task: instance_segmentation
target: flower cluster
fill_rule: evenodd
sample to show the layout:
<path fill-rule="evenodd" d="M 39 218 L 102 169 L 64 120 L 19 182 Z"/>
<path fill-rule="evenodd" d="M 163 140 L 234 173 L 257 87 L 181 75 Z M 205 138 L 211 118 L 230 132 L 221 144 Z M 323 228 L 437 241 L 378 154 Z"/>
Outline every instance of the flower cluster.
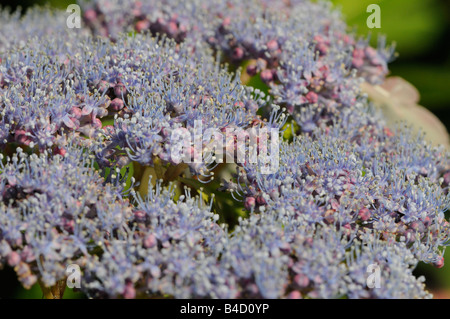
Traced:
<path fill-rule="evenodd" d="M 150 293 L 154 296 L 233 298 L 335 298 L 345 296 L 353 298 L 419 298 L 430 297 L 424 289 L 423 278 L 416 279 L 411 272 L 417 262 L 404 243 L 389 243 L 371 235 L 361 238 L 370 244 L 364 245 L 354 237 L 350 238 L 328 226 L 316 226 L 297 220 L 294 213 L 273 210 L 241 220 L 239 226 L 229 235 L 213 221 L 219 217 L 209 213 L 207 208 L 199 206 L 199 202 L 191 198 L 176 205 L 164 194 L 158 190 L 151 195 L 153 199 L 141 203 L 135 215 L 138 231 L 134 237 L 110 242 L 100 260 L 89 263 L 87 279 L 96 296 L 120 296 L 132 298 Z M 366 273 L 369 265 L 376 265 L 384 275 L 381 289 L 367 290 Z M 169 204 L 166 215 L 150 217 L 162 212 L 162 206 Z M 176 220 L 177 229 L 170 226 Z"/>
<path fill-rule="evenodd" d="M 323 223 L 345 229 L 346 235 L 358 238 L 367 233 L 376 233 L 386 241 L 394 241 L 405 242 L 419 260 L 432 263 L 439 267 L 443 266 L 443 252 L 439 249 L 448 241 L 449 225 L 444 215 L 449 206 L 450 201 L 443 177 L 448 170 L 449 155 L 441 148 L 433 148 L 421 142 L 421 136 L 416 137 L 406 129 L 391 132 L 383 127 L 381 120 L 373 122 L 376 118 L 374 113 L 372 121 L 355 125 L 355 118 L 362 119 L 372 112 L 366 109 L 364 113 L 355 108 L 351 113 L 345 114 L 331 127 L 321 130 L 317 130 L 312 134 L 295 137 L 294 142 L 281 144 L 280 169 L 274 174 L 261 174 L 259 165 L 246 165 L 238 169 L 236 183 L 225 181 L 223 187 L 241 196 L 246 208 L 252 211 L 265 211 L 267 207 L 281 211 L 287 210 L 295 212 L 309 223 Z"/>
<path fill-rule="evenodd" d="M 9 48 L 13 48 L 15 46 L 22 48 L 28 47 L 26 44 L 29 39 L 33 37 L 41 38 L 43 37 L 50 36 L 57 41 L 58 37 L 61 41 L 71 35 L 66 33 L 66 16 L 60 14 L 61 12 L 45 8 L 35 7 L 27 11 L 26 14 L 21 14 L 20 9 L 12 13 L 7 7 L 0 10 L 0 27 L 2 30 L 2 34 L 0 38 L 0 54 L 4 54 Z M 85 30 L 80 30 L 79 36 L 82 33 L 87 34 L 89 33 Z M 56 53 L 62 53 L 61 51 Z"/>
<path fill-rule="evenodd" d="M 268 84 L 276 101 L 287 108 L 304 130 L 309 131 L 311 126 L 297 115 L 306 109 L 313 108 L 320 117 L 315 119 L 314 126 L 333 117 L 339 108 L 352 106 L 360 93 L 359 86 L 361 77 L 372 83 L 380 83 L 388 72 L 387 63 L 393 58 L 393 47 L 386 47 L 384 38 L 379 38 L 379 45 L 377 49 L 370 47 L 367 40 L 359 39 L 346 32 L 346 25 L 341 21 L 338 11 L 332 11 L 328 2 L 313 3 L 305 1 L 279 1 L 275 3 L 263 0 L 241 1 L 162 1 L 146 3 L 139 1 L 126 1 L 131 9 L 125 15 L 121 9 L 124 1 L 100 0 L 87 5 L 84 17 L 87 24 L 97 33 L 115 38 L 120 31 L 133 31 L 140 32 L 149 31 L 153 34 L 164 34 L 179 41 L 183 40 L 191 45 L 202 40 L 221 52 L 231 62 L 238 65 L 245 61 L 246 71 L 249 76 L 259 75 L 262 81 Z M 324 16 L 324 12 L 332 13 Z"/>
<path fill-rule="evenodd" d="M 114 161 L 117 156 L 128 155 L 129 159 L 145 166 L 152 165 L 156 157 L 166 163 L 176 164 L 171 156 L 172 144 L 174 143 L 173 132 L 181 129 L 192 137 L 192 142 L 196 134 L 200 136 L 210 128 L 221 132 L 230 129 L 240 130 L 253 126 L 253 121 L 257 119 L 256 112 L 265 101 L 263 93 L 243 86 L 237 78 L 220 69 L 213 59 L 197 49 L 193 55 L 189 46 L 175 46 L 175 42 L 168 40 L 158 41 L 149 37 L 136 35 L 131 39 L 119 39 L 115 44 L 109 44 L 107 49 L 99 48 L 100 52 L 92 52 L 93 64 L 102 68 L 110 62 L 111 66 L 106 70 L 99 70 L 94 66 L 92 70 L 98 77 L 92 82 L 106 85 L 103 89 L 111 99 L 109 108 L 116 112 L 114 125 L 106 126 L 100 134 L 105 138 L 98 155 L 99 162 L 105 165 Z M 194 172 L 206 175 L 207 167 L 201 163 L 194 163 L 190 166 Z M 202 149 L 206 148 L 209 141 L 201 140 Z M 195 126 L 196 121 L 201 124 L 201 129 Z M 105 80 L 101 77 L 105 74 L 110 75 Z M 115 150 L 119 146 L 122 151 Z M 103 52 L 109 52 L 106 57 Z M 185 146 L 193 149 L 192 145 Z"/>
<path fill-rule="evenodd" d="M 129 202 L 121 196 L 123 188 L 118 175 L 107 184 L 93 166 L 93 162 L 83 148 L 70 145 L 65 148 L 64 155 L 51 155 L 45 151 L 39 155 L 34 154 L 28 155 L 20 147 L 12 157 L 6 157 L 6 163 L 0 165 L 1 174 L 0 231 L 1 262 L 13 267 L 23 285 L 28 288 L 39 279 L 45 286 L 52 287 L 59 279 L 64 278 L 67 264 L 75 263 L 82 265 L 95 247 L 99 246 L 113 234 L 117 235 L 124 231 L 124 223 L 133 212 Z"/>
<path fill-rule="evenodd" d="M 105 39 L 94 39 L 71 35 L 78 43 L 67 47 L 64 39 L 46 39 L 31 38 L 26 49 L 18 51 L 16 47 L 6 53 L 1 70 L 0 104 L 3 106 L 1 124 L 5 129 L 2 133 L 2 145 L 12 142 L 41 150 L 52 146 L 53 141 L 64 129 L 102 140 L 97 149 L 98 163 L 103 166 L 110 166 L 121 158 L 122 166 L 132 160 L 144 165 L 152 164 L 156 156 L 165 162 L 173 162 L 170 155 L 173 130 L 182 128 L 192 135 L 200 135 L 209 128 L 221 131 L 228 129 L 241 130 L 259 124 L 256 112 L 265 102 L 264 93 L 241 85 L 238 78 L 220 69 L 220 65 L 213 60 L 208 49 L 199 47 L 193 52 L 191 47 L 183 45 L 177 46 L 173 41 L 165 39 L 159 40 L 146 36 L 120 37 L 115 44 Z M 207 167 L 197 162 L 192 168 L 194 172 L 206 175 Z M 194 127 L 195 120 L 202 124 L 201 132 L 195 132 Z M 113 119 L 112 125 L 102 125 L 101 119 Z M 209 141 L 202 141 L 202 148 L 206 146 Z"/>
<path fill-rule="evenodd" d="M 82 270 L 82 290 L 88 297 L 105 298 L 177 297 L 182 298 L 429 298 L 422 278 L 416 278 L 412 272 L 419 261 L 441 267 L 450 229 L 444 214 L 450 206 L 450 156 L 443 147 L 432 147 L 407 127 L 388 128 L 382 113 L 374 109 L 360 89 L 362 83 L 383 83 L 393 51 L 381 40 L 377 49 L 348 32 L 339 14 L 327 2 L 250 0 L 178 1 L 98 0 L 83 4 L 83 29 L 65 29 L 64 13 L 35 8 L 23 15 L 1 11 L 0 29 L 9 31 L 0 36 L 0 266 L 13 266 L 22 285 L 28 288 L 37 282 L 46 290 L 65 281 L 67 264 L 77 264 Z M 183 146 L 191 160 L 200 154 L 200 160 L 182 162 L 172 157 L 176 131 L 187 136 Z M 279 164 L 276 171 L 267 171 L 267 151 L 277 152 L 261 143 L 281 139 L 279 153 L 270 155 Z M 224 153 L 238 164 L 224 164 L 217 156 Z M 376 269 L 381 277 L 372 282 L 367 269 Z M 268 137 L 260 128 L 276 129 L 279 135 Z M 216 176 L 222 179 L 222 185 L 204 182 Z M 240 141 L 237 134 L 246 130 L 249 138 Z M 226 145 L 214 143 L 223 132 Z M 259 88 L 247 86 L 259 79 L 263 82 Z M 256 163 L 245 156 L 246 152 L 257 155 Z M 293 124 L 284 125 L 290 115 Z"/>

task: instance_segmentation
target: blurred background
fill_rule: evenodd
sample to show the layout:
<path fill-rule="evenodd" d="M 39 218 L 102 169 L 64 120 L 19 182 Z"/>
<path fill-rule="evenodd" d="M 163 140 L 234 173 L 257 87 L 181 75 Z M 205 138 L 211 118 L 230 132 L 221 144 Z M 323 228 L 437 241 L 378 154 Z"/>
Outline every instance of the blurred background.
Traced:
<path fill-rule="evenodd" d="M 396 42 L 396 48 L 399 55 L 397 59 L 390 64 L 391 75 L 403 77 L 417 88 L 421 95 L 420 104 L 426 107 L 439 117 L 450 131 L 450 0 L 331 0 L 336 6 L 340 7 L 348 26 L 358 34 L 363 35 L 371 34 L 371 42 L 375 47 L 378 34 L 382 34 L 387 36 L 388 43 Z M 450 298 L 450 248 L 445 255 L 446 265 L 441 269 L 437 269 L 431 266 L 421 263 L 415 271 L 417 275 L 425 275 L 428 288 L 434 293 L 436 298 Z M 26 290 L 20 287 L 15 277 L 14 271 L 10 269 L 0 270 L 0 298 L 43 298 L 40 289 L 36 284 L 31 290 Z M 26 8 L 35 4 L 42 5 L 48 4 L 65 10 L 70 3 L 76 3 L 76 0 L 0 0 L 0 6 L 8 6 L 14 9 L 18 7 Z M 378 4 L 381 9 L 381 29 L 369 29 L 366 24 L 367 17 L 371 14 L 366 12 L 368 4 Z M 64 298 L 79 298 L 84 296 L 67 289 Z"/>

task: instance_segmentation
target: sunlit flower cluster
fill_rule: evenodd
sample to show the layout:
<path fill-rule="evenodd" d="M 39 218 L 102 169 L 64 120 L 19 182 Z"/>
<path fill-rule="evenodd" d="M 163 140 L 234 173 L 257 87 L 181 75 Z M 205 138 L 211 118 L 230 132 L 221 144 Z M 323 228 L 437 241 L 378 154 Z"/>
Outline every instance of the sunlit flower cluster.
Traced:
<path fill-rule="evenodd" d="M 376 49 L 366 40 L 349 33 L 338 12 L 328 2 L 250 0 L 179 1 L 97 0 L 83 3 L 82 29 L 67 29 L 64 12 L 35 8 L 24 14 L 0 12 L 0 66 L 0 266 L 12 267 L 24 288 L 40 284 L 45 290 L 67 280 L 66 266 L 74 263 L 81 268 L 82 293 L 94 298 L 430 298 L 422 277 L 416 278 L 412 272 L 419 261 L 442 267 L 450 228 L 444 213 L 449 209 L 450 156 L 443 147 L 433 147 L 404 124 L 389 129 L 384 118 L 361 91 L 361 83 L 383 83 L 394 51 L 381 38 Z M 213 136 L 204 135 L 209 129 L 225 135 L 225 153 L 235 160 L 239 152 L 255 152 L 259 160 L 224 163 L 217 156 L 223 150 L 212 149 Z M 198 161 L 180 162 L 173 159 L 174 131 L 188 134 L 187 154 L 193 158 L 198 150 L 205 155 Z M 259 142 L 280 139 L 276 171 L 267 172 L 261 155 L 270 150 Z M 379 287 L 373 288 L 368 268 L 380 270 Z M 257 128 L 277 129 L 277 137 L 252 132 Z M 241 145 L 233 133 L 247 131 L 252 136 Z"/>

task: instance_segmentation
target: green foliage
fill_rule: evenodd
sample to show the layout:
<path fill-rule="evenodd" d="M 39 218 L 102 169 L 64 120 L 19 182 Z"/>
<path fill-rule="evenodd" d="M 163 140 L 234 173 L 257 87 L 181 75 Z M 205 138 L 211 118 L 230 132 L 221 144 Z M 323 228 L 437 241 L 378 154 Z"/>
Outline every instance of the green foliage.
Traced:
<path fill-rule="evenodd" d="M 426 1 L 420 0 L 361 0 L 357 1 L 351 0 L 333 0 L 331 1 L 340 7 L 349 26 L 356 26 L 358 34 L 366 34 L 370 31 L 373 35 L 371 40 L 371 44 L 376 45 L 376 39 L 378 34 L 386 34 L 389 41 L 396 41 L 398 50 L 403 57 L 411 57 L 423 53 L 438 40 L 444 31 L 445 27 L 445 15 L 440 2 L 435 0 L 430 0 Z M 378 4 L 381 9 L 381 29 L 368 29 L 366 22 L 367 18 L 370 14 L 365 11 L 369 4 Z"/>

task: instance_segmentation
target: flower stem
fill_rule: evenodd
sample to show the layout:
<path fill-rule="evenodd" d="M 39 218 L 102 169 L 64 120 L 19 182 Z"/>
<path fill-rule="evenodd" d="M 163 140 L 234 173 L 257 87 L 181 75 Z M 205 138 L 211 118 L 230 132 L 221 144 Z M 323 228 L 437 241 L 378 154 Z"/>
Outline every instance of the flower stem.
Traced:
<path fill-rule="evenodd" d="M 54 286 L 50 287 L 46 287 L 44 283 L 40 280 L 39 279 L 39 284 L 43 293 L 45 299 L 62 299 L 63 297 L 66 285 L 66 280 L 62 280 L 58 281 L 57 282 Z"/>

